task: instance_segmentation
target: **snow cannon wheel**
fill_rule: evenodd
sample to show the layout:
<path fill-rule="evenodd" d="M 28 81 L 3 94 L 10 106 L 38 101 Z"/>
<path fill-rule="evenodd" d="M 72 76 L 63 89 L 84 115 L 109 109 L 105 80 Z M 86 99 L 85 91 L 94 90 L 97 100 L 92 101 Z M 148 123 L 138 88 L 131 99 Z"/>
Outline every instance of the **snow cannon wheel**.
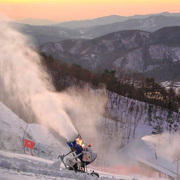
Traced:
<path fill-rule="evenodd" d="M 94 177 L 98 177 L 99 179 L 99 174 L 93 171 L 93 172 L 90 173 L 90 175 Z"/>

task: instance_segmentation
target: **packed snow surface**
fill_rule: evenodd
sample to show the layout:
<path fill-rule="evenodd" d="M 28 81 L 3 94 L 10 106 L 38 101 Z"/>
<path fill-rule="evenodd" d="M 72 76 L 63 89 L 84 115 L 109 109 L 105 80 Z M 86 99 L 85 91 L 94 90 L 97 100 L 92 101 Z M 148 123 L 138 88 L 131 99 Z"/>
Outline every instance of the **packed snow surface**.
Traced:
<path fill-rule="evenodd" d="M 1 151 L 0 152 L 0 180 L 31 180 L 40 179 L 45 180 L 49 179 L 58 180 L 98 180 L 96 179 L 105 180 L 115 179 L 124 180 L 149 180 L 152 178 L 147 178 L 140 176 L 137 175 L 131 176 L 120 175 L 97 171 L 100 175 L 100 178 L 94 177 L 90 175 L 83 173 L 77 173 L 68 170 L 63 167 L 59 160 L 55 161 L 46 160 L 41 158 L 31 156 L 23 154 L 19 154 Z M 92 172 L 92 169 L 90 169 L 89 172 Z M 162 177 L 161 180 L 163 180 Z"/>

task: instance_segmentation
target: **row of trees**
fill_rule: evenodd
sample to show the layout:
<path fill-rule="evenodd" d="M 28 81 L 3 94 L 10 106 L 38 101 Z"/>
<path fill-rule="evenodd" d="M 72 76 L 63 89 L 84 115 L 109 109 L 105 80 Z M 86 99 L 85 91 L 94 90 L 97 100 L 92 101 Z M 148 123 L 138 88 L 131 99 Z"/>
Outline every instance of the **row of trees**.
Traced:
<path fill-rule="evenodd" d="M 173 87 L 167 90 L 156 81 L 152 78 L 136 77 L 132 74 L 132 76 L 129 76 L 127 81 L 127 76 L 121 76 L 124 78 L 117 78 L 114 71 L 110 71 L 106 69 L 103 73 L 96 73 L 89 70 L 85 69 L 78 65 L 74 64 L 71 65 L 44 55 L 42 55 L 42 63 L 46 66 L 49 73 L 52 77 L 53 82 L 57 90 L 59 91 L 63 90 L 71 85 L 71 83 L 61 83 L 61 79 L 72 79 L 72 78 L 76 79 L 77 86 L 82 81 L 90 84 L 94 88 L 100 88 L 105 86 L 107 90 L 111 91 L 124 96 L 153 104 L 175 111 L 179 111 L 178 110 L 180 103 L 180 96 L 175 93 Z"/>

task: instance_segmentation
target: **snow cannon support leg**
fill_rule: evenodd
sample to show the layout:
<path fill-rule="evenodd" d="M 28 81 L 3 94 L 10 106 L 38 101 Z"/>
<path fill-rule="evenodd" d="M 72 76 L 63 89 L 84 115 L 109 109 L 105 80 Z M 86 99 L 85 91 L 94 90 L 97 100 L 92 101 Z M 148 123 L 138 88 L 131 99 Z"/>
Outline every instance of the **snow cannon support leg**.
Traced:
<path fill-rule="evenodd" d="M 74 151 L 72 151 L 68 152 L 68 153 L 64 155 L 63 153 L 63 155 L 59 155 L 58 158 L 60 158 L 66 169 L 67 167 L 64 161 L 64 157 L 65 157 L 72 153 Z"/>

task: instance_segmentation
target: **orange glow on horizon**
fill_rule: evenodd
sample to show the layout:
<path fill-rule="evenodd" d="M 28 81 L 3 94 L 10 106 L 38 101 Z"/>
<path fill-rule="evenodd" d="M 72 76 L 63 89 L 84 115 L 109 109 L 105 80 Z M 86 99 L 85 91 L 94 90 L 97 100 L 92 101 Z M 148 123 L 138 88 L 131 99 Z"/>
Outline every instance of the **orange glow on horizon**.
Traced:
<path fill-rule="evenodd" d="M 157 0 L 125 0 L 127 1 L 121 0 L 0 0 L 0 3 L 49 3 L 51 4 L 53 3 L 64 4 L 62 3 L 66 4 L 68 3 L 73 4 L 78 4 L 76 3 L 84 4 L 91 3 L 96 4 L 100 3 L 101 4 L 108 3 L 112 4 L 113 3 L 157 3 Z M 177 3 L 180 1 L 178 0 L 158 0 L 158 3 Z"/>
<path fill-rule="evenodd" d="M 179 12 L 180 2 L 179 0 L 137 0 L 78 0 L 5 0 L 0 0 L 0 14 L 3 14 L 15 20 L 20 20 L 29 18 L 36 19 L 46 19 L 59 22 L 61 21 L 78 20 L 91 19 L 104 16 L 113 15 L 129 16 L 137 14 L 152 14 L 164 12 L 166 11 L 174 13 Z"/>

